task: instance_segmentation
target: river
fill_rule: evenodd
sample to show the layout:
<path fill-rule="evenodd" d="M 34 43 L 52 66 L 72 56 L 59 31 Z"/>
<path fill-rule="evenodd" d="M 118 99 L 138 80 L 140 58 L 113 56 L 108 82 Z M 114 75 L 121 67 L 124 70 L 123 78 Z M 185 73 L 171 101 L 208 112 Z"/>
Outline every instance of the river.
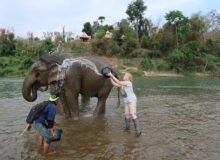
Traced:
<path fill-rule="evenodd" d="M 134 80 L 134 90 L 138 98 L 137 107 L 142 133 L 141 137 L 135 139 L 133 124 L 130 132 L 124 132 L 122 128 L 124 124 L 123 115 L 123 105 L 117 109 L 117 88 L 113 89 L 107 101 L 106 108 L 106 115 L 94 118 L 92 114 L 97 100 L 93 97 L 89 107 L 81 111 L 79 121 L 74 121 L 70 119 L 64 119 L 62 113 L 57 115 L 57 121 L 64 131 L 63 136 L 61 141 L 52 143 L 51 150 L 57 150 L 57 154 L 46 157 L 43 156 L 41 150 L 38 148 L 36 131 L 32 130 L 23 136 L 18 135 L 24 128 L 26 124 L 25 119 L 32 105 L 47 99 L 49 95 L 48 93 L 40 93 L 36 102 L 31 103 L 24 100 L 21 93 L 23 78 L 0 78 L 0 160 L 39 160 L 43 159 L 52 160 L 220 160 L 220 79 L 211 77 L 160 77 L 158 78 L 138 78 Z"/>

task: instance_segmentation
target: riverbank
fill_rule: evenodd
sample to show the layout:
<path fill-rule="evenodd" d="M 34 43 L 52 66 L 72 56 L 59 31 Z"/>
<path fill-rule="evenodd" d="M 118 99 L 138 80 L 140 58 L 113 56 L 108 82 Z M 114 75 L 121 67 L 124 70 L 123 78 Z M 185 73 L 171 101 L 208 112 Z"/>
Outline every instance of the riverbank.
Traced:
<path fill-rule="evenodd" d="M 120 73 L 125 73 L 126 71 L 131 72 L 140 73 L 137 75 L 141 75 L 147 77 L 176 77 L 191 76 L 206 77 L 213 76 L 217 76 L 210 73 L 195 72 L 193 73 L 175 73 L 171 71 L 161 71 L 151 70 L 145 71 L 137 67 L 138 65 L 137 63 L 132 65 L 125 65 L 123 61 L 126 60 L 122 58 L 120 59 L 116 57 L 111 57 L 101 56 L 102 58 L 110 64 L 111 64 L 113 68 L 114 68 Z"/>
<path fill-rule="evenodd" d="M 148 69 L 144 69 L 143 66 L 142 62 L 143 58 L 135 58 L 119 57 L 113 56 L 115 57 L 99 56 L 111 65 L 118 73 L 121 76 L 127 71 L 133 74 L 133 76 L 137 77 L 141 76 L 150 77 L 173 77 L 194 76 L 205 77 L 209 76 L 214 77 L 219 77 L 220 75 L 216 73 L 210 72 L 195 72 L 197 73 L 185 72 L 175 73 L 174 71 L 170 71 L 168 65 L 164 60 L 160 59 L 152 59 L 150 63 L 146 62 L 145 66 L 145 68 L 147 64 Z M 23 77 L 28 74 L 27 73 L 28 69 L 35 61 L 35 60 L 25 62 L 25 66 L 19 58 L 13 57 L 2 57 L 0 67 L 1 65 L 0 73 L 0 77 Z"/>

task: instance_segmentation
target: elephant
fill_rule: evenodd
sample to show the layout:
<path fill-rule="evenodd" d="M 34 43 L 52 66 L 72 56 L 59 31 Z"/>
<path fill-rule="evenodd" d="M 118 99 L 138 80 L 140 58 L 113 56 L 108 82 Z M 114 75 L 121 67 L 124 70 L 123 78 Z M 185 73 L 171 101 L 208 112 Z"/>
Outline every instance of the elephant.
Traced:
<path fill-rule="evenodd" d="M 44 54 L 39 57 L 38 61 L 33 64 L 30 68 L 28 74 L 25 78 L 23 84 L 22 92 L 24 99 L 30 102 L 37 100 L 37 91 L 44 91 L 48 90 L 48 85 L 50 88 L 50 93 L 52 94 L 60 90 L 61 95 L 61 99 L 64 112 L 67 117 L 73 117 L 74 120 L 79 120 L 79 95 L 81 95 L 81 100 L 82 104 L 88 104 L 90 97 L 97 97 L 98 99 L 96 107 L 94 113 L 96 115 L 104 114 L 106 101 L 110 93 L 113 86 L 108 78 L 106 78 L 101 74 L 101 70 L 106 67 L 110 67 L 110 64 L 109 64 L 99 57 L 90 54 L 70 53 L 62 53 L 58 54 Z M 117 77 L 116 71 L 112 70 L 113 74 Z M 118 104 L 120 101 L 118 96 Z M 119 89 L 118 94 L 119 96 Z"/>

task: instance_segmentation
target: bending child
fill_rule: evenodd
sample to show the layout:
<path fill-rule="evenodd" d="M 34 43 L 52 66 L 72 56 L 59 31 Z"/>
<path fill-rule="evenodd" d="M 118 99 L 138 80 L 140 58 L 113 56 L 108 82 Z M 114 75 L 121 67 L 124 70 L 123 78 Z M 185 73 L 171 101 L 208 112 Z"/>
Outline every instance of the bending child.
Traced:
<path fill-rule="evenodd" d="M 106 75 L 110 77 L 111 82 L 114 86 L 121 87 L 122 89 L 122 95 L 124 99 L 125 107 L 125 131 L 129 131 L 130 129 L 130 120 L 131 118 L 134 124 L 135 132 L 135 137 L 139 137 L 141 134 L 141 132 L 139 126 L 139 122 L 137 117 L 136 106 L 137 99 L 135 93 L 133 92 L 132 79 L 132 75 L 129 73 L 127 72 L 124 74 L 123 81 L 118 80 L 112 73 L 107 73 Z"/>

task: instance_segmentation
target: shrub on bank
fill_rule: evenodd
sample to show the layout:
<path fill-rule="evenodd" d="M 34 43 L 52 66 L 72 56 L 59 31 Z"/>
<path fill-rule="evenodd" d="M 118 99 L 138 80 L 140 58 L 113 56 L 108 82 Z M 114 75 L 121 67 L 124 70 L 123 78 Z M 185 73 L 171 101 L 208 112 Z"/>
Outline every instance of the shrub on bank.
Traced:
<path fill-rule="evenodd" d="M 102 38 L 104 39 L 94 39 L 91 41 L 91 45 L 92 53 L 99 55 L 111 56 L 116 55 L 120 55 L 122 54 L 122 50 L 119 47 L 116 42 L 110 39 L 106 39 Z"/>

